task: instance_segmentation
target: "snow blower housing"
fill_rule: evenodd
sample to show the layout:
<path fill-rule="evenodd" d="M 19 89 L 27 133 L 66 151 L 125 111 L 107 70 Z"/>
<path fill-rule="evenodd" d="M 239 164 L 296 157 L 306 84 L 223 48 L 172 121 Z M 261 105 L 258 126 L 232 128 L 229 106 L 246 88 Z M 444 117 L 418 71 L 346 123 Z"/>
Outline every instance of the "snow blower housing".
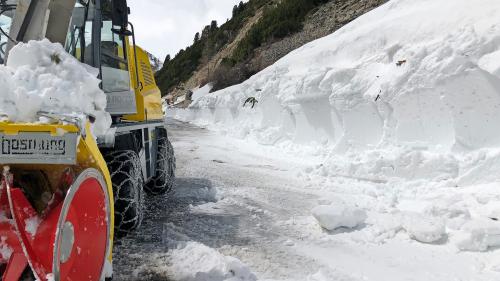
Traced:
<path fill-rule="evenodd" d="M 94 136 L 90 127 L 94 116 L 89 116 L 85 125 L 57 112 L 40 112 L 39 114 L 53 121 L 47 124 L 11 122 L 5 113 L 0 122 L 0 167 L 1 171 L 0 194 L 0 271 L 3 280 L 13 281 L 30 276 L 39 280 L 101 280 L 112 276 L 112 253 L 113 238 L 123 236 L 140 226 L 143 214 L 144 191 L 154 195 L 163 194 L 171 190 L 174 176 L 175 160 L 163 119 L 161 98 L 147 54 L 136 45 L 133 25 L 128 22 L 129 9 L 125 0 L 0 0 L 0 64 L 9 61 L 9 52 L 16 43 L 47 38 L 51 41 L 61 43 L 77 60 L 98 70 L 102 88 L 108 99 L 106 111 L 112 116 L 112 128 L 102 135 Z"/>

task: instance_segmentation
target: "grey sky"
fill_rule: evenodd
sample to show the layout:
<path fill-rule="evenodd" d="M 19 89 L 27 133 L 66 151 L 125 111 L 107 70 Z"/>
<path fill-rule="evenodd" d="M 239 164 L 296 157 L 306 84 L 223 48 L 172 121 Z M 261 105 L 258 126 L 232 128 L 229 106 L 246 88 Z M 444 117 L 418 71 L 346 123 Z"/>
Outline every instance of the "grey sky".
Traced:
<path fill-rule="evenodd" d="M 128 4 L 131 8 L 130 21 L 135 25 L 137 44 L 155 55 L 162 60 L 169 54 L 173 56 L 181 49 L 186 47 L 192 43 L 195 33 L 202 30 L 204 26 L 210 24 L 211 20 L 215 19 L 220 24 L 224 23 L 226 19 L 231 17 L 233 6 L 242 0 L 136 0 L 129 0 Z"/>

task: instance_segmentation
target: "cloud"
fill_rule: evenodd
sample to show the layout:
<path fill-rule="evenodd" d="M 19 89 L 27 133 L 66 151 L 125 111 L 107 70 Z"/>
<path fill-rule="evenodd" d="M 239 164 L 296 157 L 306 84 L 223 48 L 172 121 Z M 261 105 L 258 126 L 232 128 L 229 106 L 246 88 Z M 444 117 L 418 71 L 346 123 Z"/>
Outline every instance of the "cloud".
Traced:
<path fill-rule="evenodd" d="M 173 56 L 180 50 L 192 44 L 195 32 L 201 32 L 204 26 L 208 25 L 213 20 L 217 20 L 220 25 L 231 17 L 233 6 L 241 1 L 239 0 L 129 0 L 128 3 L 131 9 L 130 21 L 135 25 L 137 44 L 155 55 L 162 60 L 169 54 Z"/>

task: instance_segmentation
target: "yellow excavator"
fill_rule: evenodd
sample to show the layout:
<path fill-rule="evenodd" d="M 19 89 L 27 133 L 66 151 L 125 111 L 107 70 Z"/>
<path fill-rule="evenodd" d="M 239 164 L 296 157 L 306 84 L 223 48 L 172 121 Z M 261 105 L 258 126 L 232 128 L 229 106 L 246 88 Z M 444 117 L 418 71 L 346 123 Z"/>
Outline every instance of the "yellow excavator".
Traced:
<path fill-rule="evenodd" d="M 18 123 L 0 120 L 0 273 L 3 281 L 26 280 L 97 280 L 112 279 L 112 257 L 113 239 L 127 234 L 141 226 L 146 193 L 160 195 L 169 192 L 172 188 L 175 171 L 175 158 L 163 119 L 160 91 L 156 85 L 147 53 L 136 45 L 134 29 L 128 18 L 130 11 L 125 0 L 0 0 L 0 64 L 8 61 L 9 50 L 18 43 L 47 38 L 52 42 L 61 44 L 80 62 L 98 69 L 102 90 L 106 93 L 108 102 L 106 111 L 110 113 L 113 121 L 112 128 L 102 135 L 94 136 L 90 129 L 94 116 L 88 116 L 85 126 L 71 117 L 52 112 L 38 112 L 40 116 L 52 121 L 48 124 Z"/>

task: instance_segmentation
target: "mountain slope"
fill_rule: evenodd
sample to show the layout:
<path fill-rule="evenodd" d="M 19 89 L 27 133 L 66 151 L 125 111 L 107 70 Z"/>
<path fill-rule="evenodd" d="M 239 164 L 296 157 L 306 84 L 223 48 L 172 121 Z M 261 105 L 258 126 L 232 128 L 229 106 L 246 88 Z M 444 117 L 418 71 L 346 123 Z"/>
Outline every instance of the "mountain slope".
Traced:
<path fill-rule="evenodd" d="M 385 0 L 369 0 L 365 1 L 349 0 L 336 1 L 320 0 L 309 1 L 303 0 L 252 0 L 247 3 L 236 7 L 231 20 L 219 27 L 212 25 L 206 27 L 200 36 L 199 40 L 167 62 L 162 70 L 158 72 L 157 79 L 164 95 L 173 92 L 176 96 L 184 94 L 186 90 L 202 86 L 208 82 L 212 82 L 215 90 L 239 83 L 273 63 L 291 51 L 306 43 L 329 34 L 361 15 L 387 1 Z"/>

